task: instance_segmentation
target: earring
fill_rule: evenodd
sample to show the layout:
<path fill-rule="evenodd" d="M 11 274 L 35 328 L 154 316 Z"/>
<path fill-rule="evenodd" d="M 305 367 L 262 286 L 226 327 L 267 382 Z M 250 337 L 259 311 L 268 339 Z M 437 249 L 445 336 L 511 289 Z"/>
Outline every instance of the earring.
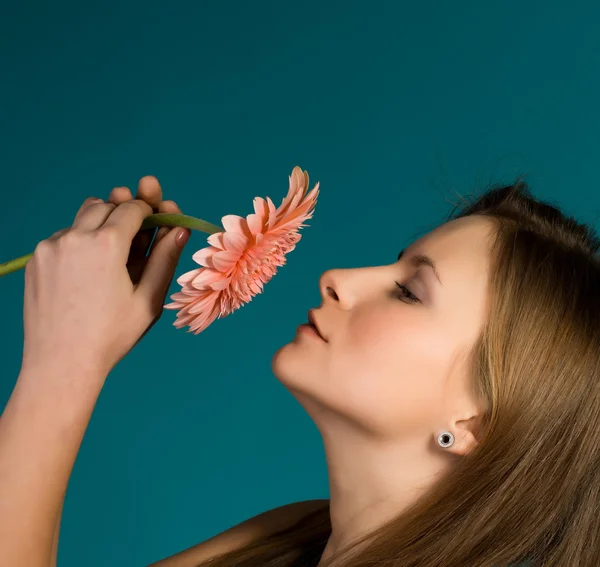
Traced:
<path fill-rule="evenodd" d="M 453 444 L 455 439 L 453 434 L 449 431 L 445 431 L 440 434 L 437 439 L 438 444 L 442 447 L 445 448 L 449 447 Z"/>

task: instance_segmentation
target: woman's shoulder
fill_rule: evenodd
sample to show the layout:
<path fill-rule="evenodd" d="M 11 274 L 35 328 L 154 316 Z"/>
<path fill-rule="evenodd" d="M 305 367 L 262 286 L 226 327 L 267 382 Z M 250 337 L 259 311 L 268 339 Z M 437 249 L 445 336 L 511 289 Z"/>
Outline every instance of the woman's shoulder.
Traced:
<path fill-rule="evenodd" d="M 268 510 L 250 518 L 186 550 L 152 564 L 147 567 L 194 567 L 215 557 L 242 547 L 250 543 L 291 527 L 308 515 L 328 505 L 330 499 L 316 499 L 290 503 Z"/>

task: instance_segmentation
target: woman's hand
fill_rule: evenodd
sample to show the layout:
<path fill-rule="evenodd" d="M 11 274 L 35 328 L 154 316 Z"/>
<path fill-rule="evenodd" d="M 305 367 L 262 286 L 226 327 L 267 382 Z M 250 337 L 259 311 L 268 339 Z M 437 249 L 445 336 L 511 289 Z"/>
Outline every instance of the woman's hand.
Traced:
<path fill-rule="evenodd" d="M 161 187 L 154 177 L 143 177 L 135 200 L 127 188 L 114 188 L 108 203 L 86 200 L 78 212 L 72 225 L 40 243 L 25 268 L 24 333 L 23 365 L 0 421 L 0 566 L 48 567 L 56 564 L 58 525 L 69 477 L 98 396 L 109 372 L 159 317 L 182 249 L 175 239 L 181 228 L 160 227 L 148 259 L 146 253 L 153 230 L 139 232 L 143 219 L 154 212 L 181 213 L 175 202 L 162 201 Z"/>
<path fill-rule="evenodd" d="M 84 371 L 84 375 L 96 375 L 101 382 L 159 318 L 185 241 L 177 244 L 176 236 L 183 229 L 163 227 L 159 229 L 148 259 L 146 255 L 154 230 L 139 231 L 144 218 L 156 212 L 182 213 L 173 201 L 162 201 L 162 191 L 156 178 L 148 176 L 141 179 L 135 200 L 126 186 L 113 189 L 107 203 L 87 199 L 78 211 L 72 226 L 39 243 L 25 270 L 24 327 L 23 369 L 55 368 L 57 380 L 66 368 Z"/>

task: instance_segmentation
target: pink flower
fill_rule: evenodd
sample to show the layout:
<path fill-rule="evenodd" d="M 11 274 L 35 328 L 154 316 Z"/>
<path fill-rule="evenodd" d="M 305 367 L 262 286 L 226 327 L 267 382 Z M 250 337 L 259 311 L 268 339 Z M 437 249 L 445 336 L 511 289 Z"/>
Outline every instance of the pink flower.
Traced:
<path fill-rule="evenodd" d="M 200 333 L 216 319 L 228 315 L 252 299 L 273 276 L 279 267 L 286 263 L 285 255 L 293 250 L 300 239 L 299 229 L 304 226 L 303 221 L 311 218 L 319 192 L 319 183 L 306 195 L 309 179 L 308 173 L 295 166 L 289 179 L 289 192 L 277 210 L 269 197 L 265 200 L 259 196 L 254 199 L 254 212 L 245 218 L 235 215 L 222 216 L 222 225 L 226 231 L 211 234 L 206 241 L 212 246 L 199 250 L 191 258 L 203 267 L 188 272 L 176 279 L 183 289 L 170 297 L 175 302 L 165 305 L 164 309 L 179 309 L 174 326 L 178 328 L 190 325 L 189 332 Z"/>

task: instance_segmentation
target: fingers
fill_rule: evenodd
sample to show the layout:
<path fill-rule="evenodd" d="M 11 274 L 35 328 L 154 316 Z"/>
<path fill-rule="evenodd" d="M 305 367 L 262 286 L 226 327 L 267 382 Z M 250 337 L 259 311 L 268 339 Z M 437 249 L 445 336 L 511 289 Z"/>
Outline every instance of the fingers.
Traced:
<path fill-rule="evenodd" d="M 84 201 L 80 207 L 74 218 L 74 221 L 78 219 L 87 208 L 92 205 L 95 204 L 102 202 L 102 200 L 98 200 L 98 198 L 92 197 L 88 197 L 88 198 L 84 200 Z"/>
<path fill-rule="evenodd" d="M 75 219 L 81 216 L 84 210 L 85 210 L 91 205 L 103 201 L 93 197 L 88 197 L 83 203 L 76 214 Z M 73 227 L 66 227 L 52 234 L 47 240 L 56 240 L 69 231 Z"/>
<path fill-rule="evenodd" d="M 153 209 L 155 213 L 163 199 L 161 185 L 155 176 L 144 176 L 139 180 L 136 198 L 137 199 L 143 200 L 149 204 Z"/>
<path fill-rule="evenodd" d="M 142 289 L 142 294 L 145 294 L 146 301 L 150 300 L 156 316 L 157 321 L 162 314 L 162 307 L 165 301 L 166 296 L 177 265 L 177 259 L 175 260 L 175 267 L 171 268 L 170 277 L 169 274 L 169 266 L 162 266 L 160 278 L 168 278 L 168 283 L 162 285 L 163 289 L 161 297 L 161 286 L 146 290 L 146 282 Z M 160 226 L 156 234 L 149 256 L 150 258 L 156 254 L 156 248 L 163 239 L 169 237 L 169 233 L 175 231 L 175 235 L 181 229 L 178 227 Z M 164 213 L 179 214 L 182 212 L 174 201 L 162 201 L 158 207 L 158 213 Z M 140 281 L 148 268 L 148 260 L 146 260 L 144 268 L 139 274 L 135 281 L 136 287 L 136 293 L 139 288 Z M 150 268 L 155 271 L 158 268 Z M 165 269 L 168 271 L 164 274 Z M 146 276 L 148 278 L 153 276 Z"/>
<path fill-rule="evenodd" d="M 184 245 L 177 243 L 176 238 L 180 231 L 181 227 L 173 227 L 158 243 L 154 244 L 145 268 L 135 292 L 140 298 L 144 306 L 148 306 L 152 311 L 151 316 L 160 316 L 167 292 L 174 275 Z"/>
<path fill-rule="evenodd" d="M 137 194 L 135 198 L 139 200 L 144 201 L 152 207 L 153 212 L 157 212 L 162 201 L 162 189 L 156 177 L 152 176 L 144 176 L 139 181 Z M 133 200 L 133 196 L 128 187 L 122 186 L 118 186 L 113 188 L 106 202 L 116 206 L 128 201 Z M 89 197 L 83 203 L 75 217 L 77 219 L 90 205 L 94 204 L 95 198 Z M 78 227 L 83 226 L 78 223 Z M 85 225 L 87 226 L 87 220 Z"/>
<path fill-rule="evenodd" d="M 154 213 L 160 212 L 160 204 L 162 201 L 162 189 L 158 180 L 155 176 L 143 176 L 138 183 L 138 190 L 135 198 L 147 202 L 152 208 Z M 152 228 L 144 230 L 140 230 L 131 243 L 131 257 L 135 259 L 145 258 L 149 250 L 156 229 Z M 109 197 L 109 202 L 113 202 L 118 205 L 134 198 L 128 187 L 114 187 Z M 140 266 L 140 271 L 143 267 L 144 266 Z"/>
<path fill-rule="evenodd" d="M 122 203 L 112 210 L 99 230 L 106 231 L 114 231 L 120 236 L 122 241 L 127 243 L 127 253 L 129 253 L 132 240 L 139 231 L 143 221 L 146 217 L 152 215 L 153 211 L 150 205 L 144 201 L 135 199 Z"/>
<path fill-rule="evenodd" d="M 70 226 L 69 228 L 64 228 L 56 232 L 46 239 L 49 240 L 55 240 L 70 230 Z"/>
<path fill-rule="evenodd" d="M 125 187 L 114 187 L 111 192 L 109 196 L 108 201 L 117 205 L 121 204 L 123 202 L 133 199 L 133 196 L 129 188 Z"/>
<path fill-rule="evenodd" d="M 113 188 L 106 203 L 101 200 L 90 198 L 86 199 L 76 214 L 72 227 L 55 233 L 51 238 L 57 238 L 69 229 L 89 231 L 112 227 L 126 239 L 128 238 L 132 252 L 136 247 L 146 254 L 153 236 L 155 228 L 140 232 L 139 228 L 145 217 L 155 212 L 168 213 L 181 213 L 179 207 L 172 201 L 162 201 L 162 189 L 156 177 L 152 176 L 144 176 L 139 180 L 137 193 L 134 199 L 129 188 L 122 186 Z M 154 240 L 154 246 L 171 231 L 172 227 L 160 227 Z M 125 203 L 129 205 L 125 210 L 120 210 Z M 133 242 L 129 239 L 133 234 Z"/>
<path fill-rule="evenodd" d="M 162 201 L 159 206 L 158 211 L 160 213 L 181 214 L 182 212 L 176 203 L 171 200 L 166 201 Z M 158 229 L 156 237 L 155 236 L 154 246 L 167 234 L 172 230 L 176 229 L 178 227 L 165 227 L 163 226 Z"/>
<path fill-rule="evenodd" d="M 132 277 L 132 281 L 137 282 L 142 271 L 145 263 L 146 256 L 156 229 L 150 228 L 151 229 L 140 230 L 136 235 L 131 243 L 129 260 L 132 264 L 128 263 L 129 270 Z M 128 201 L 133 200 L 133 196 L 128 187 L 114 187 L 109 196 L 109 201 L 118 205 Z M 151 207 L 155 198 L 152 194 L 147 192 L 140 194 L 138 191 L 137 199 L 146 200 Z M 153 207 L 153 212 L 157 212 L 157 209 Z M 158 194 L 162 194 L 159 188 Z"/>
<path fill-rule="evenodd" d="M 92 231 L 96 230 L 103 225 L 111 213 L 116 209 L 117 205 L 110 203 L 103 203 L 105 202 L 95 203 L 86 198 L 86 200 L 76 215 L 76 216 L 71 228 L 74 230 L 86 231 Z"/>
<path fill-rule="evenodd" d="M 139 180 L 137 193 L 135 198 L 147 202 L 156 213 L 162 200 L 162 189 L 158 180 L 155 176 L 144 176 Z M 110 194 L 108 201 L 118 205 L 126 201 L 134 199 L 129 187 L 120 186 L 114 187 Z"/>

